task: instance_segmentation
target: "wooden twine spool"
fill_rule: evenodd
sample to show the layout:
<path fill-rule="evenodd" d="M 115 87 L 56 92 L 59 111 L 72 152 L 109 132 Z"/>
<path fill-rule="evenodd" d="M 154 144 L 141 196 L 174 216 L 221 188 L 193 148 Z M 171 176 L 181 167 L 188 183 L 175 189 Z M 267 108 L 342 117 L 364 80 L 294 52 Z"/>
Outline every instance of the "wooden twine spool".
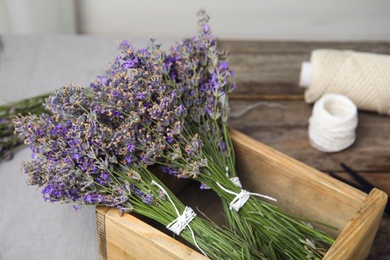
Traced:
<path fill-rule="evenodd" d="M 305 101 L 308 103 L 313 103 L 322 97 L 325 93 L 335 93 L 345 95 L 354 102 L 359 109 L 364 110 L 377 112 L 383 114 L 390 115 L 390 55 L 385 55 L 366 53 L 361 53 L 345 50 L 346 51 L 320 49 L 312 52 L 310 63 L 304 63 L 302 66 L 300 86 L 308 87 L 305 92 Z"/>

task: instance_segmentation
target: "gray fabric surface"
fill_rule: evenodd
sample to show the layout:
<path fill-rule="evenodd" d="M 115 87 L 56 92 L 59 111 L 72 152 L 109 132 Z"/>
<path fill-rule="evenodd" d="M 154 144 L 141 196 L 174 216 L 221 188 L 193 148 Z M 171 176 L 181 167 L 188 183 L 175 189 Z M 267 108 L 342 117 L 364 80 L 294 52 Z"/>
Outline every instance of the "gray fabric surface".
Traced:
<path fill-rule="evenodd" d="M 33 187 L 26 185 L 27 176 L 20 173 L 20 165 L 23 160 L 29 160 L 31 155 L 27 147 L 16 154 L 12 160 L 0 163 L 0 260 L 16 260 L 20 259 L 43 260 L 47 259 L 68 260 L 81 259 L 85 260 L 98 258 L 94 207 L 86 207 L 76 211 L 68 204 L 51 203 L 43 201 L 40 191 Z M 40 36 L 24 36 L 2 35 L 0 39 L 0 103 L 17 100 L 52 91 L 71 82 L 86 86 L 105 70 L 110 60 L 118 54 L 117 45 L 121 38 L 115 37 L 69 36 L 62 35 Z M 147 39 L 127 39 L 137 48 L 145 46 Z M 173 41 L 169 39 L 162 39 L 163 46 L 168 47 Z"/>

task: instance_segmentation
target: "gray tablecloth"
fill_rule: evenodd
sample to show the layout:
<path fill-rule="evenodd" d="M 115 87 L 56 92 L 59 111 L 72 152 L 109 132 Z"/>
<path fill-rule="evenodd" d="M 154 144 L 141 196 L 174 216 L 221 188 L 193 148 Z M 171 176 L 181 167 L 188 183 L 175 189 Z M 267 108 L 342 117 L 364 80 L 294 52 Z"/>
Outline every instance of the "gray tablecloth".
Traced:
<path fill-rule="evenodd" d="M 68 204 L 51 203 L 43 201 L 41 193 L 33 187 L 26 185 L 27 176 L 20 173 L 20 165 L 23 160 L 29 160 L 31 155 L 28 148 L 24 148 L 14 156 L 12 160 L 0 163 L 0 260 L 12 260 L 23 259 L 40 260 L 51 259 L 63 260 L 85 259 L 98 259 L 96 237 L 95 214 L 94 207 L 86 207 L 76 211 Z M 61 35 L 39 36 L 25 36 L 1 35 L 0 40 L 0 103 L 4 103 L 49 92 L 72 82 L 86 86 L 107 68 L 108 63 L 119 53 L 117 47 L 122 38 L 116 37 L 70 36 Z M 145 46 L 147 39 L 125 37 L 137 48 Z M 159 39 L 167 49 L 173 39 Z"/>

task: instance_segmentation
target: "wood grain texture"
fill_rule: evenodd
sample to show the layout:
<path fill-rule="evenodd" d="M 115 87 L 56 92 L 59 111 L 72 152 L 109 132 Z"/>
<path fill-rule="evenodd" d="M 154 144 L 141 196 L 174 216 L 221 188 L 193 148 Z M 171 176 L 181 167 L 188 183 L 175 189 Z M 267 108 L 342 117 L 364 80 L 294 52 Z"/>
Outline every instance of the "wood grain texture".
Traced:
<path fill-rule="evenodd" d="M 337 49 L 341 50 L 346 49 L 364 52 L 368 52 L 384 54 L 390 54 L 390 42 L 308 42 L 286 41 L 219 41 L 219 47 L 229 52 L 229 65 L 235 72 L 235 77 L 231 80 L 237 82 L 238 88 L 233 95 L 264 95 L 268 94 L 279 95 L 297 95 L 302 94 L 304 90 L 298 86 L 301 66 L 301 62 L 310 60 L 311 51 L 317 49 Z"/>
<path fill-rule="evenodd" d="M 237 118 L 232 118 L 228 121 L 230 126 L 296 159 L 322 171 L 338 171 L 343 170 L 338 163 L 343 162 L 351 166 L 354 170 L 359 171 L 385 172 L 390 170 L 390 117 L 366 112 L 358 112 L 359 122 L 356 132 L 357 138 L 354 144 L 346 150 L 336 153 L 327 153 L 321 152 L 311 147 L 308 137 L 308 121 L 311 115 L 312 110 L 312 106 L 306 104 L 302 101 L 290 100 L 292 101 L 267 101 L 243 115 Z M 238 101 L 234 100 L 230 102 L 231 109 L 231 113 L 235 114 L 256 103 L 256 101 Z"/>
<path fill-rule="evenodd" d="M 325 230 L 335 237 L 338 236 L 354 214 L 358 210 L 365 198 L 366 194 L 334 179 L 329 176 L 322 173 L 309 166 L 279 152 L 236 131 L 232 131 L 232 137 L 235 140 L 234 145 L 236 150 L 237 170 L 241 181 L 244 187 L 249 190 L 270 196 L 277 199 L 276 205 L 281 209 L 295 215 L 304 217 L 328 224 L 337 228 L 337 230 L 327 229 Z"/>
<path fill-rule="evenodd" d="M 341 182 L 307 165 L 277 151 L 235 130 L 231 130 L 231 135 L 234 143 L 237 159 L 237 169 L 243 186 L 254 192 L 266 194 L 279 200 L 275 203 L 280 209 L 291 214 L 311 219 L 334 226 L 338 230 L 322 228 L 332 234 L 337 239 L 327 253 L 326 259 L 361 259 L 369 254 L 388 196 L 382 191 L 375 189 L 368 195 Z M 200 259 L 205 258 L 183 244 L 175 240 L 146 223 L 128 214 L 120 217 L 117 209 L 110 209 L 104 213 L 104 231 L 105 251 L 108 259 L 151 259 L 157 256 L 167 259 Z M 209 218 L 219 215 L 218 198 L 196 188 L 196 189 L 184 189 L 179 195 L 187 205 L 194 207 L 199 205 Z"/>
<path fill-rule="evenodd" d="M 279 200 L 274 204 L 288 213 L 308 218 L 337 227 L 337 230 L 322 228 L 338 238 L 324 259 L 365 259 L 369 254 L 379 225 L 382 226 L 382 214 L 387 201 L 387 195 L 382 191 L 375 189 L 368 195 L 341 182 L 309 166 L 275 150 L 233 129 L 231 133 L 236 151 L 237 169 L 243 186 L 252 191 L 269 195 Z M 215 215 L 215 209 L 204 207 L 202 211 L 211 216 Z M 383 247 L 387 244 L 377 244 Z"/>
<path fill-rule="evenodd" d="M 99 260 L 107 260 L 107 252 L 106 229 L 105 214 L 107 213 L 110 208 L 106 207 L 97 207 L 96 210 L 96 223 L 97 233 L 98 251 Z"/>
<path fill-rule="evenodd" d="M 186 246 L 169 236 L 163 233 L 146 223 L 128 214 L 120 217 L 117 209 L 113 208 L 108 210 L 105 214 L 106 245 L 107 259 L 123 260 L 136 259 L 153 259 L 157 258 L 162 259 L 199 259 L 197 260 L 207 259 L 206 257 Z"/>
<path fill-rule="evenodd" d="M 344 177 L 349 177 L 338 164 L 342 161 L 361 174 L 375 186 L 390 195 L 390 117 L 359 111 L 359 124 L 357 130 L 357 140 L 352 146 L 345 150 L 337 153 L 323 153 L 312 148 L 308 140 L 308 120 L 312 110 L 312 106 L 305 103 L 303 97 L 304 89 L 298 86 L 301 63 L 310 60 L 311 52 L 316 49 L 326 49 L 351 50 L 382 54 L 390 54 L 390 42 L 353 42 L 343 41 L 339 42 L 307 41 L 227 41 L 219 41 L 219 47 L 228 51 L 229 55 L 229 63 L 236 74 L 233 80 L 238 86 L 237 91 L 231 94 L 231 112 L 236 113 L 260 101 L 264 103 L 237 118 L 231 118 L 229 122 L 230 126 L 259 141 L 314 168 L 324 172 L 333 171 Z M 390 259 L 390 215 L 386 213 L 382 217 L 379 227 L 371 252 L 367 260 Z"/>
<path fill-rule="evenodd" d="M 367 243 L 367 241 L 373 241 L 379 224 L 382 217 L 382 213 L 386 203 L 387 203 L 387 195 L 381 191 L 374 189 L 367 197 L 364 201 L 357 214 L 348 222 L 343 231 L 338 237 L 337 240 L 338 246 L 333 246 L 324 257 L 324 259 L 366 259 L 370 252 L 371 247 L 371 243 Z"/>

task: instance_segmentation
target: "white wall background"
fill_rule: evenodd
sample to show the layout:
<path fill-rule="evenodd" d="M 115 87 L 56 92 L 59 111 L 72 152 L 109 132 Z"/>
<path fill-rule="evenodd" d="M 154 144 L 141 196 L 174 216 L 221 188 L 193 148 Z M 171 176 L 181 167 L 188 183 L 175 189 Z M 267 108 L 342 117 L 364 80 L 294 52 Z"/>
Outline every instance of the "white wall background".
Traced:
<path fill-rule="evenodd" d="M 74 0 L 0 0 L 0 33 L 13 33 L 20 34 L 43 33 L 76 33 L 76 27 L 75 4 Z"/>
<path fill-rule="evenodd" d="M 277 39 L 353 40 L 390 40 L 390 0 L 291 0 L 287 1 L 277 0 L 178 0 L 0 0 L 0 33 L 76 33 L 106 35 L 165 36 L 182 37 L 193 33 L 196 23 L 196 11 L 201 7 L 205 7 L 212 18 L 211 24 L 214 31 L 220 38 Z"/>

